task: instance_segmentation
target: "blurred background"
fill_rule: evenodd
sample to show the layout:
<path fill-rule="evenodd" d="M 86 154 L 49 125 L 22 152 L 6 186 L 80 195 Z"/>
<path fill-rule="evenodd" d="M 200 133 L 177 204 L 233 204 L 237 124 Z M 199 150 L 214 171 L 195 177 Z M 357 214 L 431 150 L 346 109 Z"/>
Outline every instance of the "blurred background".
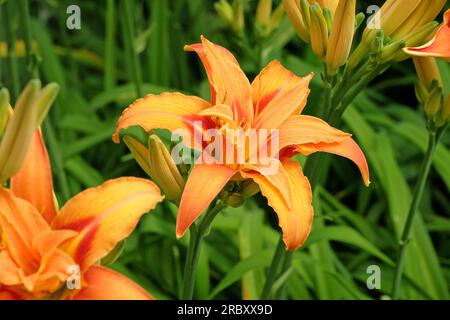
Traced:
<path fill-rule="evenodd" d="M 0 85 L 9 88 L 13 101 L 30 77 L 39 77 L 45 83 L 54 81 L 61 86 L 60 95 L 43 127 L 45 138 L 52 162 L 57 196 L 61 204 L 83 189 L 98 185 L 107 179 L 126 175 L 145 176 L 124 144 L 116 145 L 110 140 L 116 121 L 122 110 L 137 98 L 149 93 L 177 91 L 209 99 L 209 87 L 202 65 L 195 54 L 183 52 L 183 45 L 199 42 L 201 35 L 231 50 L 251 80 L 271 59 L 279 59 L 282 64 L 299 75 L 315 72 L 306 113 L 311 113 L 321 101 L 321 65 L 308 46 L 299 40 L 275 0 L 273 6 L 274 21 L 266 25 L 256 23 L 257 0 L 230 1 L 232 6 L 242 6 L 243 16 L 230 19 L 221 8 L 221 2 L 210 0 L 126 0 L 84 1 L 30 0 L 29 13 L 24 12 L 21 1 L 3 0 L 0 5 Z M 366 154 L 372 174 L 372 186 L 365 189 L 355 166 L 348 161 L 333 156 L 328 181 L 314 193 L 316 222 L 309 240 L 295 255 L 293 266 L 284 276 L 289 278 L 283 299 L 379 299 L 390 292 L 398 236 L 402 229 L 426 144 L 427 135 L 424 118 L 414 95 L 415 72 L 410 59 L 395 65 L 375 81 L 355 101 L 344 117 L 343 130 L 352 133 Z M 277 218 L 262 196 L 258 195 L 238 209 L 228 209 L 217 218 L 201 254 L 195 298 L 258 298 L 279 236 Z M 430 299 L 449 299 L 450 269 L 450 138 L 448 133 L 439 145 L 406 260 L 403 298 Z M 175 233 L 176 206 L 164 201 L 154 212 L 143 218 L 136 231 L 117 251 L 121 253 L 117 261 L 103 261 L 138 282 L 158 299 L 173 299 L 179 297 L 187 239 L 176 240 Z M 380 287 L 368 289 L 367 281 L 372 273 L 370 266 L 380 267 Z M 449 63 L 439 63 L 448 91 L 450 83 Z M 358 1 L 360 11 L 364 12 L 369 5 L 380 4 L 385 1 Z M 27 58 L 24 39 L 30 36 L 33 54 Z M 133 128 L 130 133 L 145 141 L 143 132 Z"/>

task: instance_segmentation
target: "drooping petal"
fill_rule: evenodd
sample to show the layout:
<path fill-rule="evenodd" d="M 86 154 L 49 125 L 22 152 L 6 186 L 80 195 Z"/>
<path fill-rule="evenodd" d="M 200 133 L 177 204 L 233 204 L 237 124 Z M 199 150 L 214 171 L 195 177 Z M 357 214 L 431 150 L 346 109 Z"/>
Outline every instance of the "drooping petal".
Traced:
<path fill-rule="evenodd" d="M 301 83 L 304 87 L 304 89 L 307 89 L 309 81 L 308 77 L 304 78 L 298 76 L 281 65 L 281 63 L 277 60 L 273 60 L 266 66 L 252 82 L 252 99 L 255 116 L 262 112 L 271 100 L 280 95 L 286 94 L 291 89 Z M 304 107 L 302 101 L 297 101 L 300 108 L 299 113 L 303 107 Z"/>
<path fill-rule="evenodd" d="M 351 138 L 347 138 L 340 142 L 330 143 L 305 144 L 297 146 L 297 151 L 305 155 L 311 154 L 315 152 L 325 152 L 335 154 L 340 156 L 345 157 L 353 161 L 358 167 L 360 171 L 365 185 L 369 186 L 370 182 L 370 178 L 368 165 L 364 154 L 356 142 Z"/>
<path fill-rule="evenodd" d="M 29 148 L 23 164 L 19 172 L 11 178 L 11 189 L 16 196 L 30 202 L 42 215 L 49 224 L 56 215 L 56 207 L 53 192 L 53 187 L 52 176 L 48 154 L 43 139 L 40 128 L 34 134 Z"/>
<path fill-rule="evenodd" d="M 72 298 L 75 300 L 153 300 L 154 298 L 138 285 L 124 276 L 108 268 L 97 266 L 91 266 L 84 275 L 82 286 L 81 290 Z"/>
<path fill-rule="evenodd" d="M 163 93 L 159 95 L 154 95 L 150 94 L 141 99 L 137 100 L 125 110 L 123 112 L 117 123 L 116 131 L 113 136 L 113 141 L 119 143 L 119 131 L 134 126 L 139 126 L 148 131 L 155 128 L 166 129 L 173 131 L 180 129 L 185 129 L 190 136 L 183 136 L 185 144 L 192 147 L 193 129 L 201 130 L 205 126 L 212 125 L 211 121 L 206 117 L 202 117 L 196 114 L 200 111 L 210 107 L 209 103 L 200 98 L 193 96 L 187 96 L 180 93 Z"/>
<path fill-rule="evenodd" d="M 254 108 L 258 111 L 253 123 L 252 127 L 256 129 L 266 128 L 267 129 L 277 129 L 290 115 L 301 113 L 306 104 L 309 93 L 308 85 L 313 76 L 312 73 L 302 78 L 297 76 L 282 66 L 279 62 L 275 60 L 265 67 L 255 79 L 252 84 Z"/>
<path fill-rule="evenodd" d="M 251 122 L 253 117 L 253 110 L 251 102 L 251 87 L 249 82 L 234 56 L 226 49 L 220 46 L 214 44 L 202 36 L 201 39 L 202 43 L 185 46 L 185 51 L 195 51 L 199 56 L 205 68 L 211 87 L 211 105 L 222 104 L 230 106 L 233 111 L 234 120 L 236 123 L 247 122 Z"/>
<path fill-rule="evenodd" d="M 329 143 L 339 142 L 350 137 L 351 135 L 328 125 L 325 121 L 315 117 L 304 115 L 295 115 L 288 118 L 279 128 L 279 145 L 280 149 L 290 146 L 311 143 L 318 143 L 322 142 Z"/>
<path fill-rule="evenodd" d="M 163 199 L 158 188 L 151 182 L 144 179 L 126 177 L 107 181 L 99 187 L 85 190 L 67 202 L 58 215 L 53 221 L 52 225 L 53 229 L 65 229 L 77 231 L 78 235 L 67 242 L 64 248 L 80 266 L 82 271 L 109 253 L 117 243 L 126 237 L 132 232 L 142 215 L 152 209 Z"/>
<path fill-rule="evenodd" d="M 26 300 L 27 298 L 28 297 L 24 294 L 20 292 L 15 291 L 8 287 L 2 287 L 0 284 L 0 301 L 5 300 Z"/>
<path fill-rule="evenodd" d="M 434 38 L 430 41 L 424 45 L 419 47 L 413 47 L 405 48 L 404 51 L 410 55 L 414 56 L 433 57 L 446 59 L 450 59 L 450 9 L 445 12 L 444 17 L 444 22 L 437 32 Z"/>
<path fill-rule="evenodd" d="M 205 164 L 197 163 L 194 166 L 188 178 L 180 203 L 177 220 L 176 229 L 177 237 L 181 237 L 189 227 L 214 199 L 226 184 L 236 172 L 236 171 L 222 164 Z"/>
<path fill-rule="evenodd" d="M 14 196 L 12 192 L 4 188 L 0 188 L 0 229 L 2 233 L 3 243 L 14 261 L 26 274 L 32 273 L 39 265 L 39 254 L 32 245 L 33 239 L 42 233 L 50 230 L 50 227 L 38 211 L 28 202 Z"/>
<path fill-rule="evenodd" d="M 288 250 L 294 250 L 301 246 L 307 238 L 310 232 L 313 220 L 312 193 L 309 182 L 303 174 L 301 167 L 295 160 L 289 159 L 282 159 L 282 164 L 289 176 L 290 185 L 292 196 L 292 205 L 291 209 L 287 207 L 282 194 L 286 190 L 279 190 L 263 176 L 255 172 L 245 172 L 241 173 L 243 177 L 253 179 L 259 185 L 261 192 L 267 199 L 269 204 L 278 215 L 279 223 L 283 233 L 283 239 Z"/>
<path fill-rule="evenodd" d="M 289 175 L 286 171 L 284 167 L 279 160 L 273 158 L 271 159 L 260 159 L 261 163 L 257 164 L 245 164 L 242 166 L 244 171 L 251 170 L 255 171 L 262 175 L 278 190 L 282 190 L 281 194 L 284 201 L 288 208 L 291 209 L 292 207 L 292 196 L 291 192 Z M 260 164 L 264 163 L 265 165 Z"/>

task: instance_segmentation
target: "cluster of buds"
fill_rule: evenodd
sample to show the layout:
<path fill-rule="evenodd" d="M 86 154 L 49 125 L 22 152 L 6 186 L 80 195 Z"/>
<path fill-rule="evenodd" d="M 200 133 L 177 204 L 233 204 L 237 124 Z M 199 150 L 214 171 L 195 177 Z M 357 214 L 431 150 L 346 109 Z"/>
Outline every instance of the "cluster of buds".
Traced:
<path fill-rule="evenodd" d="M 269 36 L 277 29 L 281 22 L 284 14 L 282 5 L 281 4 L 273 10 L 273 0 L 259 0 L 256 11 L 256 18 L 255 25 L 258 36 L 265 38 Z M 245 26 L 244 11 L 244 0 L 234 0 L 232 4 L 226 0 L 219 0 L 214 5 L 218 14 L 225 23 L 237 34 L 241 34 L 244 30 Z"/>
<path fill-rule="evenodd" d="M 352 45 L 355 29 L 361 20 L 360 15 L 356 16 L 356 0 L 343 0 L 339 1 L 335 0 L 322 1 L 304 0 L 283 0 L 283 4 L 288 17 L 297 33 L 302 40 L 311 44 L 312 51 L 323 61 L 326 62 L 328 73 L 334 75 L 338 70 L 342 66 L 346 63 L 349 56 Z"/>
<path fill-rule="evenodd" d="M 8 90 L 3 88 L 0 92 L 0 184 L 4 184 L 9 178 L 18 172 L 25 158 L 33 134 L 39 127 L 45 118 L 51 106 L 56 98 L 59 88 L 56 84 L 52 83 L 41 89 L 41 84 L 39 80 L 31 80 L 24 89 L 20 95 L 13 110 L 10 104 Z"/>
<path fill-rule="evenodd" d="M 425 113 L 427 117 L 430 128 L 435 129 L 440 128 L 448 122 L 450 117 L 450 94 L 445 103 L 444 100 L 444 94 L 442 78 L 437 65 L 435 58 L 429 57 L 413 57 L 413 60 L 416 71 L 420 81 L 416 85 L 416 95 L 418 100 L 423 104 Z"/>
<path fill-rule="evenodd" d="M 422 44 L 430 39 L 438 27 L 439 23 L 433 20 L 439 15 L 447 0 L 387 0 L 378 12 L 373 15 L 369 21 L 363 33 L 361 42 L 355 50 L 350 58 L 348 65 L 350 69 L 355 68 L 366 54 L 370 53 L 372 58 L 376 58 L 379 63 L 389 63 L 403 60 L 409 57 L 402 49 L 406 47 L 414 47 Z"/>
<path fill-rule="evenodd" d="M 154 182 L 157 183 L 160 188 L 165 194 L 166 198 L 178 204 L 180 200 L 185 185 L 185 181 L 166 146 L 157 135 L 153 134 L 148 137 L 148 147 L 147 147 L 134 138 L 128 135 L 124 137 L 124 141 L 135 159 L 141 167 Z"/>

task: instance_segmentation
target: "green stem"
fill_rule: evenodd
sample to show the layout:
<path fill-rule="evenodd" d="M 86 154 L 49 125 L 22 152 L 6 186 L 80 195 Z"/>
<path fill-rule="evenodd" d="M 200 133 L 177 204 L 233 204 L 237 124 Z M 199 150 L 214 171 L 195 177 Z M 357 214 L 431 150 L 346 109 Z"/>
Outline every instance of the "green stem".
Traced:
<path fill-rule="evenodd" d="M 142 97 L 141 82 L 141 76 L 138 62 L 138 58 L 135 52 L 135 48 L 133 39 L 134 37 L 134 31 L 132 15 L 132 8 L 133 2 L 129 0 L 122 0 L 122 6 L 124 11 L 123 18 L 124 18 L 123 22 L 125 31 L 124 34 L 125 39 L 125 43 L 129 52 L 129 57 L 131 64 L 132 75 L 136 90 L 137 97 Z"/>
<path fill-rule="evenodd" d="M 430 170 L 434 153 L 439 137 L 435 132 L 430 130 L 429 135 L 428 147 L 425 155 L 417 182 L 414 191 L 413 198 L 399 244 L 400 248 L 399 249 L 392 290 L 392 299 L 398 299 L 400 291 L 406 248 L 409 241 L 415 216 L 422 198 L 424 189 Z"/>
<path fill-rule="evenodd" d="M 13 2 L 9 1 L 4 4 L 2 12 L 2 17 L 4 24 L 4 33 L 6 37 L 7 46 L 8 74 L 11 80 L 10 84 L 12 88 L 12 101 L 16 100 L 19 94 L 20 84 L 19 76 L 15 54 L 15 34 L 13 29 L 11 28 L 12 22 L 11 16 L 14 10 L 13 6 Z"/>
<path fill-rule="evenodd" d="M 191 300 L 193 296 L 198 261 L 201 249 L 202 241 L 208 232 L 212 222 L 219 212 L 225 208 L 226 204 L 219 200 L 214 207 L 210 207 L 202 221 L 198 226 L 195 223 L 190 226 L 190 240 L 185 263 L 184 276 L 184 284 L 182 296 L 182 300 Z"/>
<path fill-rule="evenodd" d="M 29 4 L 28 0 L 20 0 L 19 2 L 20 10 L 20 14 L 22 22 L 23 27 L 25 44 L 26 56 L 28 66 L 28 70 L 30 78 L 38 78 L 37 72 L 38 72 L 36 60 L 37 60 L 34 54 L 32 46 L 32 39 L 30 25 L 30 19 Z"/>
<path fill-rule="evenodd" d="M 279 242 L 267 274 L 266 280 L 260 299 L 263 300 L 267 300 L 271 293 L 273 285 L 275 281 L 282 262 L 286 254 L 285 246 L 282 237 Z"/>

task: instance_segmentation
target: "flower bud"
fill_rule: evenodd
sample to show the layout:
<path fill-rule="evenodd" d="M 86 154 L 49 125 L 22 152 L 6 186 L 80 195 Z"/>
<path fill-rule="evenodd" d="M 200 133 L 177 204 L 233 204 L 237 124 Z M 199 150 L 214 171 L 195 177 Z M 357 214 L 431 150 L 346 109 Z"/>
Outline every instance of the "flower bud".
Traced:
<path fill-rule="evenodd" d="M 247 180 L 242 183 L 242 184 L 240 193 L 245 197 L 243 198 L 247 199 L 258 193 L 260 190 L 259 185 L 252 180 Z"/>
<path fill-rule="evenodd" d="M 0 91 L 0 138 L 1 138 L 7 125 L 8 121 L 12 115 L 12 109 L 9 103 L 9 93 L 7 89 L 3 87 Z"/>
<path fill-rule="evenodd" d="M 433 81 L 437 81 L 438 85 L 442 88 L 443 84 L 440 72 L 437 64 L 435 58 L 421 57 L 413 57 L 413 60 L 416 72 L 421 83 L 427 90 L 431 90 L 432 85 Z"/>
<path fill-rule="evenodd" d="M 355 22 L 356 0 L 341 0 L 338 5 L 334 16 L 332 29 L 327 51 L 326 60 L 329 71 L 332 75 L 336 73 L 339 68 L 346 63 L 352 46 L 352 43 L 355 30 Z"/>
<path fill-rule="evenodd" d="M 19 171 L 24 159 L 33 134 L 37 128 L 36 123 L 38 111 L 34 104 L 35 100 L 38 95 L 41 85 L 39 80 L 31 80 L 22 92 L 18 99 L 12 116 L 9 121 L 0 144 L 0 184 L 2 184 L 10 177 Z"/>
<path fill-rule="evenodd" d="M 35 124 L 37 128 L 41 125 L 48 113 L 58 94 L 59 90 L 59 86 L 55 83 L 50 83 L 42 89 L 40 93 L 37 97 L 34 106 L 37 110 L 37 116 Z"/>
<path fill-rule="evenodd" d="M 267 27 L 267 26 L 270 22 L 272 11 L 272 0 L 259 0 L 256 13 L 256 21 L 260 26 Z"/>
<path fill-rule="evenodd" d="M 304 42 L 309 43 L 310 39 L 309 29 L 303 20 L 299 2 L 298 0 L 282 0 L 282 3 L 287 16 L 291 23 L 294 29 L 298 35 Z"/>
<path fill-rule="evenodd" d="M 435 122 L 435 117 L 442 108 L 443 106 L 443 95 L 442 88 L 438 86 L 436 82 L 434 82 L 435 86 L 434 84 L 432 91 L 429 94 L 427 99 L 425 102 L 424 109 L 425 113 L 430 121 Z"/>
<path fill-rule="evenodd" d="M 157 135 L 150 135 L 148 142 L 149 146 L 149 164 L 151 173 L 151 177 L 160 187 L 166 195 L 168 199 L 175 201 L 177 204 L 180 200 L 185 184 L 185 182 L 169 152 L 164 144 Z"/>
<path fill-rule="evenodd" d="M 214 4 L 214 7 L 219 16 L 227 25 L 231 26 L 233 22 L 233 8 L 227 0 L 220 0 Z"/>
<path fill-rule="evenodd" d="M 233 4 L 233 19 L 232 26 L 233 30 L 237 33 L 241 33 L 244 29 L 245 25 L 244 12 L 244 7 L 243 0 L 236 0 Z"/>
<path fill-rule="evenodd" d="M 318 59 L 324 60 L 326 54 L 328 42 L 328 30 L 326 20 L 323 15 L 321 7 L 316 3 L 310 6 L 311 23 L 310 30 L 311 41 L 311 45 L 313 52 L 320 58 Z"/>

